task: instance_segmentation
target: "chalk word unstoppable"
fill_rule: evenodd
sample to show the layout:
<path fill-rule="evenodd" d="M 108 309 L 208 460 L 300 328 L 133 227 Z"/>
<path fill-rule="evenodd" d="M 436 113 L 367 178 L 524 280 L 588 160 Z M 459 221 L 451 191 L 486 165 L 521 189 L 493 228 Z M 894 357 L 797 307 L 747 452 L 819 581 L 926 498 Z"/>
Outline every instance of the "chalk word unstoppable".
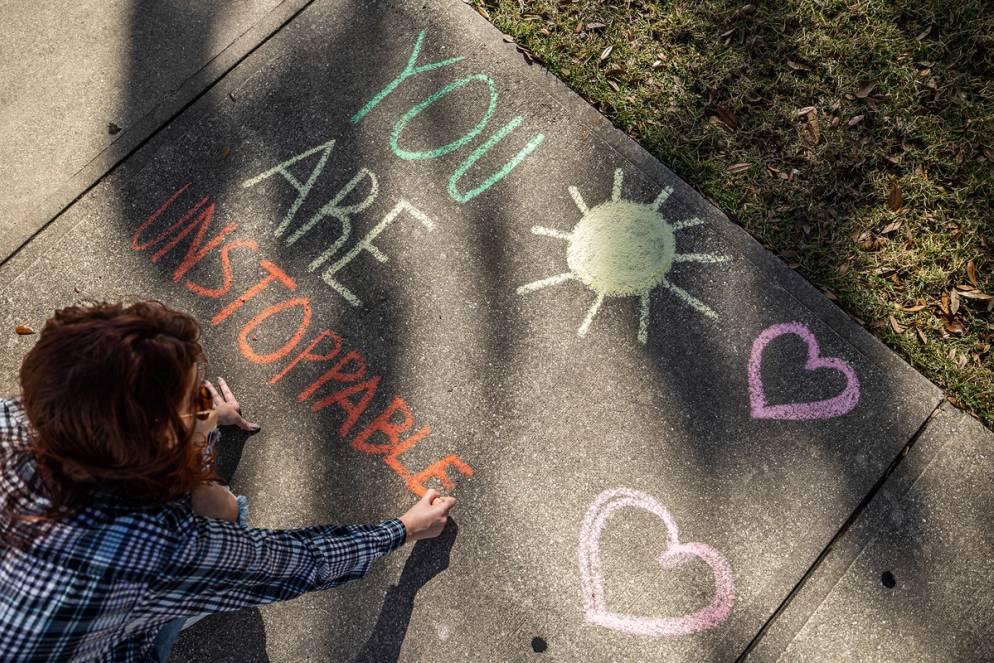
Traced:
<path fill-rule="evenodd" d="M 267 381 L 273 386 L 293 371 L 316 365 L 327 369 L 296 397 L 301 404 L 310 401 L 310 409 L 316 413 L 333 406 L 342 412 L 343 419 L 337 430 L 338 436 L 357 451 L 381 457 L 385 465 L 403 479 L 408 489 L 421 497 L 427 490 L 426 482 L 436 479 L 450 492 L 456 485 L 446 470 L 450 468 L 465 476 L 473 476 L 474 470 L 456 454 L 450 454 L 419 471 L 410 470 L 401 460 L 401 455 L 429 436 L 430 427 L 426 425 L 414 430 L 415 417 L 403 396 L 395 395 L 389 405 L 361 427 L 357 427 L 380 387 L 382 376 L 371 374 L 363 354 L 355 348 L 343 353 L 345 343 L 341 336 L 329 329 L 319 330 L 302 349 L 297 351 L 312 327 L 313 310 L 309 297 L 289 296 L 280 302 L 255 311 L 237 333 L 238 347 L 243 357 L 256 365 L 271 365 L 295 355 Z M 190 187 L 189 183 L 177 190 L 141 223 L 131 238 L 131 248 L 136 251 L 150 251 L 150 261 L 157 264 L 187 239 L 187 248 L 170 279 L 176 284 L 185 279 L 185 289 L 202 298 L 220 300 L 231 293 L 234 283 L 231 252 L 236 250 L 258 252 L 258 244 L 252 239 L 232 239 L 238 223 L 228 223 L 209 239 L 208 233 L 218 206 L 205 195 L 164 229 L 163 216 Z M 296 281 L 273 261 L 260 257 L 258 264 L 264 276 L 218 310 L 209 323 L 215 328 L 236 317 L 244 319 L 247 315 L 240 310 L 270 286 L 293 294 L 298 287 Z M 254 331 L 272 318 L 287 319 L 294 314 L 299 320 L 296 330 L 280 347 L 271 352 L 262 352 L 253 347 Z M 212 255 L 221 273 L 221 285 L 207 285 L 186 277 L 186 273 Z"/>
<path fill-rule="evenodd" d="M 653 497 L 643 492 L 625 488 L 619 488 L 602 492 L 587 511 L 580 535 L 579 566 L 585 617 L 588 622 L 607 628 L 627 633 L 652 637 L 671 637 L 687 635 L 714 628 L 723 623 L 731 613 L 735 600 L 735 592 L 731 566 L 722 554 L 704 543 L 680 543 L 676 521 Z M 605 524 L 616 512 L 626 508 L 642 509 L 658 516 L 667 526 L 667 546 L 657 559 L 663 569 L 679 567 L 699 558 L 710 567 L 714 581 L 714 595 L 709 604 L 694 613 L 677 617 L 647 617 L 611 612 L 606 606 L 599 549 L 599 540 Z"/>
<path fill-rule="evenodd" d="M 477 73 L 451 82 L 409 109 L 394 124 L 389 140 L 391 151 L 402 160 L 423 161 L 436 159 L 466 146 L 485 130 L 497 110 L 499 97 L 496 84 L 488 75 Z M 274 237 L 284 237 L 285 246 L 291 247 L 325 220 L 336 220 L 340 230 L 337 238 L 308 264 L 307 271 L 312 272 L 322 267 L 343 248 L 350 238 L 354 218 L 372 206 L 380 192 L 378 177 L 374 171 L 362 166 L 347 183 L 305 221 L 290 232 L 296 216 L 327 165 L 337 141 L 330 140 L 293 156 L 261 173 L 242 182 L 242 188 L 252 188 L 276 176 L 282 177 L 297 193 L 297 197 L 273 231 Z M 471 87 L 475 83 L 486 91 L 487 107 L 477 124 L 455 140 L 431 149 L 413 151 L 400 147 L 400 140 L 412 121 L 421 113 L 446 96 Z M 471 152 L 449 177 L 448 186 L 449 197 L 462 205 L 501 181 L 538 148 L 545 138 L 541 133 L 531 136 L 524 147 L 475 187 L 465 192 L 459 190 L 459 182 L 476 163 L 521 125 L 524 119 L 521 115 L 514 117 Z M 382 264 L 389 259 L 372 242 L 404 212 L 430 231 L 436 227 L 427 215 L 403 199 L 386 216 L 346 253 L 324 269 L 321 279 L 354 307 L 362 306 L 362 299 L 340 280 L 339 273 L 364 250 Z M 356 126 L 402 83 L 413 76 L 452 65 L 464 59 L 456 57 L 432 63 L 417 65 L 426 32 L 420 31 L 405 68 L 350 119 Z M 305 161 L 314 163 L 305 181 L 299 178 L 290 169 L 301 169 Z M 369 190 L 359 202 L 347 202 L 361 186 Z"/>
<path fill-rule="evenodd" d="M 849 363 L 839 358 L 821 356 L 819 344 L 810 329 L 804 323 L 792 322 L 773 325 L 762 332 L 753 343 L 748 366 L 748 381 L 752 417 L 758 419 L 791 420 L 819 420 L 841 416 L 851 411 L 857 405 L 860 395 L 860 384 L 855 371 Z M 767 345 L 775 339 L 786 334 L 798 335 L 807 345 L 808 353 L 804 369 L 811 372 L 821 369 L 830 369 L 843 373 L 847 382 L 842 392 L 832 398 L 811 402 L 770 405 L 767 401 L 761 373 L 762 358 Z"/>

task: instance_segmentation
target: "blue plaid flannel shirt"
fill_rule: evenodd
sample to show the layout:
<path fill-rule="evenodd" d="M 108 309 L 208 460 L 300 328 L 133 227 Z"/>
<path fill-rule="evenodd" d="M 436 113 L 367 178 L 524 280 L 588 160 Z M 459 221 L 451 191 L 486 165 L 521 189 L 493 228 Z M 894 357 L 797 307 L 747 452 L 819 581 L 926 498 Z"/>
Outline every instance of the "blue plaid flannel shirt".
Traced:
<path fill-rule="evenodd" d="M 171 620 L 206 613 L 228 611 L 287 599 L 363 577 L 376 559 L 404 544 L 405 528 L 397 518 L 376 525 L 324 526 L 285 530 L 252 529 L 194 515 L 188 497 L 175 503 L 135 508 L 100 500 L 76 515 L 58 522 L 25 549 L 6 544 L 12 528 L 28 526 L 0 518 L 0 661 L 145 661 L 159 628 Z M 18 400 L 0 400 L 0 505 L 12 504 L 19 513 L 35 512 L 48 506 L 36 474 L 26 421 Z"/>

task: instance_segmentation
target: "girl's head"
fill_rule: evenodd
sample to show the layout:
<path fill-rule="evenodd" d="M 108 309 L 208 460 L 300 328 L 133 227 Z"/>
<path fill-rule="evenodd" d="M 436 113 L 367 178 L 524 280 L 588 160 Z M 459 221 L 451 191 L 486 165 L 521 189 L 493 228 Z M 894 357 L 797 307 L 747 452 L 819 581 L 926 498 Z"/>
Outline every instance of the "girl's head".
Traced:
<path fill-rule="evenodd" d="M 128 306 L 107 303 L 63 308 L 46 322 L 37 343 L 21 363 L 20 378 L 24 409 L 32 429 L 32 447 L 52 505 L 49 515 L 75 511 L 97 491 L 108 491 L 120 499 L 137 502 L 166 502 L 217 476 L 203 461 L 203 436 L 195 433 L 203 353 L 199 341 L 199 326 L 192 317 L 157 302 L 142 302 Z"/>

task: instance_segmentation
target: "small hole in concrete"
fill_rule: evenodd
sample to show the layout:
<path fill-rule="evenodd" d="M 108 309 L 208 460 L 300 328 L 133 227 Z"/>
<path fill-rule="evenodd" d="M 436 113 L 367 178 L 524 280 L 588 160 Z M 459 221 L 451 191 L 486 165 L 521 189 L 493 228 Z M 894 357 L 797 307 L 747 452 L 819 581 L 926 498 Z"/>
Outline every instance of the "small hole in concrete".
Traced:
<path fill-rule="evenodd" d="M 896 580 L 892 572 L 888 571 L 883 572 L 881 577 L 881 581 L 884 586 L 888 588 L 894 588 L 896 585 Z"/>
<path fill-rule="evenodd" d="M 548 646 L 547 643 L 543 638 L 536 636 L 531 640 L 531 646 L 534 652 L 539 653 L 545 652 Z"/>

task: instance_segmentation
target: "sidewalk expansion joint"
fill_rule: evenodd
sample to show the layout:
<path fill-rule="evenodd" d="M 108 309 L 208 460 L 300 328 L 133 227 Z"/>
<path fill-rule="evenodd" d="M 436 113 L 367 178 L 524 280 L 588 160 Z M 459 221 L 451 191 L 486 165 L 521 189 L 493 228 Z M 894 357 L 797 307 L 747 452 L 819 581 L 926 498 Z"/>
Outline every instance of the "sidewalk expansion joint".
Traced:
<path fill-rule="evenodd" d="M 0 259 L 0 269 L 10 262 L 66 212 L 144 147 L 191 107 L 207 94 L 230 73 L 244 61 L 269 41 L 316 1 L 308 0 L 304 4 L 283 21 L 274 29 L 210 81 L 179 108 L 165 119 L 146 136 L 113 163 L 100 175 L 64 205 L 42 225 L 32 232 L 23 242 L 7 255 Z M 195 76 L 224 53 L 221 51 L 190 76 Z M 251 27 L 237 37 L 235 41 L 249 32 Z M 151 109 L 148 114 L 154 113 L 156 109 Z M 270 11 L 276 11 L 279 5 Z"/>
<path fill-rule="evenodd" d="M 807 570 L 756 634 L 736 660 L 736 663 L 742 663 L 760 642 L 770 627 L 788 607 L 807 582 L 816 572 L 838 543 L 871 503 L 891 475 L 908 454 L 942 405 L 944 401 L 940 401 L 933 409 L 868 492 Z"/>

